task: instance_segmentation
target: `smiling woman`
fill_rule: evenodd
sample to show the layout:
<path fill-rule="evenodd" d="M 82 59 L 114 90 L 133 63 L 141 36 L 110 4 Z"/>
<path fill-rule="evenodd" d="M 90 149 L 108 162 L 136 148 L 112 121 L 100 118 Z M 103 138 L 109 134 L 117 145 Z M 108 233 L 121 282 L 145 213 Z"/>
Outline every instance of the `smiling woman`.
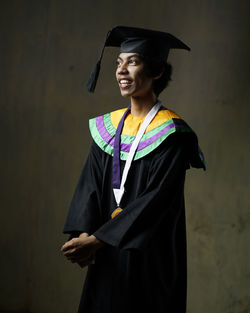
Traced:
<path fill-rule="evenodd" d="M 88 272 L 78 312 L 105 313 L 109 312 L 130 313 L 146 312 L 165 313 L 184 313 L 186 309 L 186 247 L 184 190 L 185 172 L 191 166 L 205 169 L 204 157 L 198 146 L 197 137 L 190 127 L 176 113 L 164 107 L 158 98 L 159 93 L 166 87 L 171 75 L 171 67 L 167 62 L 168 53 L 171 48 L 189 49 L 185 44 L 175 37 L 167 33 L 137 28 L 119 26 L 112 29 L 108 34 L 99 60 L 88 81 L 88 90 L 94 92 L 105 46 L 120 47 L 120 53 L 117 59 L 116 78 L 123 97 L 129 98 L 130 104 L 127 109 L 120 109 L 89 120 L 90 130 L 93 140 L 90 152 L 73 197 L 63 233 L 71 234 L 70 240 L 63 245 L 62 250 L 67 259 L 81 267 L 88 266 Z"/>

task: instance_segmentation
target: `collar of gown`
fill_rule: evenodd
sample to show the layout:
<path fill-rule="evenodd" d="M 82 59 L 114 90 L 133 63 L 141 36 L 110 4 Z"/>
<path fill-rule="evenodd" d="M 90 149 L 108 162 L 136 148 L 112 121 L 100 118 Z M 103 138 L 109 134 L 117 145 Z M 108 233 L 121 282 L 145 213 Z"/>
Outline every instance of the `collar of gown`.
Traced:
<path fill-rule="evenodd" d="M 177 132 L 188 133 L 192 133 L 196 136 L 192 129 L 190 127 L 181 117 L 171 110 L 170 110 L 163 107 L 157 114 L 147 128 L 139 144 L 133 160 L 140 159 L 154 150 L 170 135 Z M 113 156 L 115 133 L 120 120 L 125 112 L 126 108 L 124 108 L 90 119 L 89 122 L 89 126 L 92 137 L 96 144 L 105 152 Z M 126 160 L 129 151 L 133 141 L 145 117 L 138 117 L 134 116 L 130 113 L 126 118 L 124 124 L 121 136 L 120 160 Z M 203 164 L 201 167 L 205 168 L 205 163 L 204 156 L 199 148 L 198 155 L 199 153 L 199 158 Z"/>

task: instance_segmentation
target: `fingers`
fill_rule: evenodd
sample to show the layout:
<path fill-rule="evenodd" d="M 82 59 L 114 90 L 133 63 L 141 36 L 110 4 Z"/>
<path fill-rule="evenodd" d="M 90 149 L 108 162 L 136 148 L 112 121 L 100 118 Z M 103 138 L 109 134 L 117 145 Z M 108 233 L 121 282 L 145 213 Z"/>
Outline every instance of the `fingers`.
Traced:
<path fill-rule="evenodd" d="M 74 238 L 64 244 L 61 249 L 62 252 L 65 252 L 69 250 L 75 249 L 75 248 L 79 247 L 80 243 L 80 239 L 78 238 Z"/>
<path fill-rule="evenodd" d="M 61 250 L 66 258 L 73 263 L 78 263 L 81 267 L 85 267 L 89 264 L 94 264 L 95 252 L 95 247 L 91 245 L 91 241 L 86 237 L 89 237 L 87 233 L 82 233 L 78 238 L 74 238 L 67 242 L 62 246 Z"/>
<path fill-rule="evenodd" d="M 89 248 L 79 247 L 81 248 L 78 247 L 74 248 L 73 248 L 64 252 L 63 251 L 64 256 L 65 256 L 70 259 L 76 258 L 80 259 L 78 258 L 84 258 L 88 257 L 91 253 L 92 252 Z"/>
<path fill-rule="evenodd" d="M 79 243 L 79 239 L 78 238 L 74 238 L 68 241 L 61 247 L 61 251 L 63 251 L 63 252 L 68 250 L 72 248 L 73 247 L 74 247 Z M 81 233 L 79 237 L 80 238 L 85 238 L 89 237 L 89 234 L 87 233 Z"/>
<path fill-rule="evenodd" d="M 69 258 L 74 257 L 78 256 L 77 255 L 77 250 L 74 248 L 70 250 L 67 250 L 67 251 L 63 253 L 65 257 Z"/>
<path fill-rule="evenodd" d="M 76 263 L 82 268 L 84 268 L 84 267 L 89 265 L 91 264 L 95 264 L 95 259 L 93 257 L 95 256 L 91 255 L 88 259 L 84 260 L 82 260 Z"/>
<path fill-rule="evenodd" d="M 92 258 L 93 260 L 93 254 L 90 250 L 74 249 L 76 248 L 69 250 L 65 252 L 64 251 L 64 255 L 69 261 L 76 262 L 80 260 L 86 260 L 84 259 Z"/>
<path fill-rule="evenodd" d="M 74 237 L 73 239 L 72 239 L 64 244 L 61 248 L 61 251 L 64 252 L 71 249 L 75 246 L 76 242 Z"/>
<path fill-rule="evenodd" d="M 91 261 L 87 261 L 85 262 L 78 262 L 77 264 L 82 268 L 83 268 L 89 265 L 90 263 L 91 265 Z"/>
<path fill-rule="evenodd" d="M 79 255 L 72 255 L 66 256 L 69 261 L 73 263 L 79 263 L 77 264 L 82 263 L 95 264 L 95 254 L 91 253 L 92 254 L 84 255 L 85 256 Z"/>
<path fill-rule="evenodd" d="M 86 257 L 88 258 L 75 259 L 71 260 L 72 263 L 76 263 L 81 266 L 85 266 L 90 264 L 94 264 L 93 262 L 94 260 L 92 255 L 90 256 Z"/>
<path fill-rule="evenodd" d="M 93 254 L 88 253 L 84 254 L 80 253 L 82 254 L 77 253 L 79 254 L 74 253 L 76 254 L 69 254 L 68 252 L 67 256 L 65 253 L 66 258 L 73 263 L 80 261 L 91 260 L 93 259 Z"/>

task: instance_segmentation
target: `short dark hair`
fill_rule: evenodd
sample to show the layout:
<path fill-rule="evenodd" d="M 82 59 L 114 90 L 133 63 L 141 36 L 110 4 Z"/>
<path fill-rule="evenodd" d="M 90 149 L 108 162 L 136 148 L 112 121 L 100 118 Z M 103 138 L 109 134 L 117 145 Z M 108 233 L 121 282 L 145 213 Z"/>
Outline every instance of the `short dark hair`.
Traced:
<path fill-rule="evenodd" d="M 172 70 L 172 65 L 166 62 L 159 60 L 151 58 L 150 58 L 140 55 L 141 58 L 145 64 L 147 73 L 150 77 L 155 77 L 162 73 L 162 74 L 158 79 L 154 81 L 153 89 L 157 97 L 158 97 L 161 92 L 166 88 L 171 80 Z"/>

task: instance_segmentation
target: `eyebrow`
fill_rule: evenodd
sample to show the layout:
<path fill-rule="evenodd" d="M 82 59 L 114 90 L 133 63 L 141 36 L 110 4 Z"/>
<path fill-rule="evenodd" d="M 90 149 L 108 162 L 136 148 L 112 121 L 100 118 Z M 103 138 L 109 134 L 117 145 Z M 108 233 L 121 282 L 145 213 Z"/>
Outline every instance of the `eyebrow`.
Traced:
<path fill-rule="evenodd" d="M 129 56 L 126 58 L 128 60 L 134 57 L 135 57 L 139 58 L 138 54 L 134 54 Z M 117 58 L 118 59 L 122 60 L 124 59 L 119 56 Z"/>

